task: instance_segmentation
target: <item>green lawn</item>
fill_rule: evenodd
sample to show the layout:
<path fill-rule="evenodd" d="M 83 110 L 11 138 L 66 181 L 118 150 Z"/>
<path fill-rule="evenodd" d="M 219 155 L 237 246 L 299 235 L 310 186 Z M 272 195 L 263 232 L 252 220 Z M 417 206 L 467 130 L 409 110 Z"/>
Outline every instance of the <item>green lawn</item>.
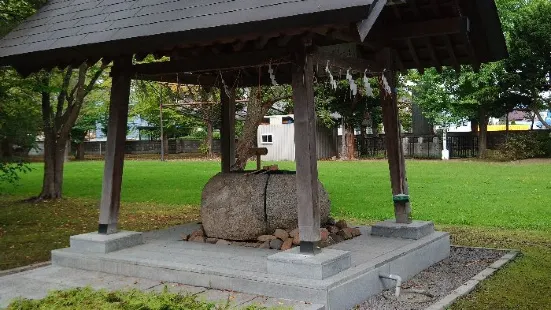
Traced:
<path fill-rule="evenodd" d="M 432 220 L 438 224 L 484 226 L 521 229 L 551 230 L 551 210 L 549 206 L 551 189 L 550 167 L 548 163 L 534 164 L 510 164 L 455 161 L 447 162 L 425 161 L 409 161 L 408 172 L 413 211 L 415 219 Z M 122 195 L 123 202 L 174 205 L 199 205 L 202 187 L 219 169 L 219 161 L 173 161 L 164 163 L 153 161 L 126 161 Z M 333 211 L 336 216 L 368 220 L 380 220 L 392 217 L 392 209 L 388 167 L 385 161 L 362 161 L 358 162 L 319 162 L 320 179 L 330 194 L 333 205 Z M 65 197 L 99 200 L 101 190 L 103 162 L 71 162 L 66 165 L 64 188 Z M 42 179 L 40 164 L 33 164 L 34 171 L 21 179 L 20 186 L 0 188 L 4 193 L 19 197 L 29 197 L 38 193 Z M 294 163 L 279 163 L 281 168 L 294 169 Z"/>
<path fill-rule="evenodd" d="M 448 162 L 426 161 L 408 161 L 409 180 L 414 218 L 434 221 L 440 229 L 451 232 L 454 244 L 461 245 L 521 249 L 522 256 L 488 280 L 474 293 L 456 303 L 451 309 L 548 309 L 551 304 L 549 273 L 551 266 L 551 194 L 550 162 L 498 163 L 455 161 Z M 41 184 L 41 164 L 33 164 L 34 172 L 24 176 L 18 187 L 6 186 L 0 189 L 0 249 L 0 269 L 7 269 L 49 259 L 49 250 L 68 246 L 69 235 L 96 230 L 103 164 L 101 162 L 73 162 L 66 165 L 64 189 L 66 200 L 29 204 L 20 200 L 38 194 Z M 120 222 L 122 228 L 145 231 L 197 220 L 201 189 L 208 179 L 219 170 L 220 162 L 212 161 L 127 161 L 125 165 Z M 386 161 L 361 161 L 357 162 L 319 162 L 320 177 L 331 197 L 336 218 L 346 218 L 362 224 L 393 217 L 388 169 Z M 293 169 L 293 163 L 278 163 L 283 169 Z"/>

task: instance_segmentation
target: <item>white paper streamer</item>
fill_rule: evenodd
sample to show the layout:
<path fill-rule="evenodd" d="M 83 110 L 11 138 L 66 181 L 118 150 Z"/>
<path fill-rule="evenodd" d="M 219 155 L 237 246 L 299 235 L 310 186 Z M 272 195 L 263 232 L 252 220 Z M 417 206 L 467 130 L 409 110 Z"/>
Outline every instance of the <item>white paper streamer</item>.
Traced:
<path fill-rule="evenodd" d="M 375 97 L 371 85 L 367 76 L 367 68 L 364 72 L 364 75 L 363 80 L 366 93 L 367 96 L 370 97 Z"/>
<path fill-rule="evenodd" d="M 269 64 L 269 68 L 268 73 L 269 71 L 271 82 L 272 80 L 272 85 L 274 86 L 278 86 L 279 84 L 277 83 L 273 68 L 272 68 L 271 64 Z"/>
<path fill-rule="evenodd" d="M 227 98 L 231 98 L 230 95 L 230 90 L 225 81 L 222 75 L 222 74 L 221 70 L 219 73 L 220 73 L 221 80 L 226 94 L 229 97 Z"/>
<path fill-rule="evenodd" d="M 354 97 L 355 96 L 356 96 L 358 91 L 358 87 L 353 78 L 353 77 L 350 72 L 350 68 L 349 70 L 348 68 L 346 77 L 350 85 L 350 89 Z"/>
<path fill-rule="evenodd" d="M 383 71 L 382 77 L 383 89 L 384 87 L 385 91 L 388 95 L 392 95 L 392 90 L 384 73 Z"/>
<path fill-rule="evenodd" d="M 337 89 L 337 84 L 333 76 L 329 67 L 329 61 L 327 61 L 327 64 L 325 70 L 328 75 L 329 75 L 330 83 L 331 87 L 335 90 Z"/>

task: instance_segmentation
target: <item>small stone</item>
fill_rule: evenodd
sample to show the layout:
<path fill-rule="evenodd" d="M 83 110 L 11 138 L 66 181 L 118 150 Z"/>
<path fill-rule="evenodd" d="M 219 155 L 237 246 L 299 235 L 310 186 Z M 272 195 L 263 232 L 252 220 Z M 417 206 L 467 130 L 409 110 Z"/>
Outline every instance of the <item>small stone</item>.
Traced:
<path fill-rule="evenodd" d="M 344 241 L 344 238 L 339 235 L 335 233 L 334 234 L 330 234 L 330 238 L 332 238 L 336 244 L 337 243 Z"/>
<path fill-rule="evenodd" d="M 285 241 L 289 236 L 289 235 L 285 230 L 281 229 L 276 229 L 274 233 L 274 236 L 278 238 L 283 241 Z"/>
<path fill-rule="evenodd" d="M 261 244 L 257 243 L 252 243 L 246 242 L 248 243 L 244 243 L 243 246 L 246 247 L 252 248 L 256 248 Z"/>
<path fill-rule="evenodd" d="M 333 225 L 329 225 L 331 226 L 327 226 L 327 231 L 328 229 L 329 233 L 337 233 L 340 229 L 337 227 Z"/>
<path fill-rule="evenodd" d="M 231 242 L 230 242 L 226 240 L 221 239 L 217 241 L 216 244 L 217 245 L 231 245 Z"/>
<path fill-rule="evenodd" d="M 334 239 L 330 236 L 329 236 L 325 242 L 329 245 L 332 245 L 336 243 Z"/>
<path fill-rule="evenodd" d="M 351 233 L 353 237 L 357 237 L 361 235 L 361 232 L 359 228 L 349 228 Z"/>
<path fill-rule="evenodd" d="M 194 239 L 196 237 L 204 237 L 204 233 L 202 229 L 198 229 L 200 230 L 197 230 L 193 232 L 192 233 L 189 238 L 192 239 Z"/>
<path fill-rule="evenodd" d="M 190 237 L 190 235 L 188 234 L 183 234 L 185 233 L 181 234 L 181 239 L 184 241 L 188 241 Z"/>
<path fill-rule="evenodd" d="M 205 243 L 205 237 L 201 236 L 197 236 L 193 237 L 190 237 L 189 241 L 193 242 L 204 243 Z"/>
<path fill-rule="evenodd" d="M 320 228 L 320 233 L 321 241 L 326 241 L 329 236 L 329 231 L 327 229 L 323 228 L 321 230 Z"/>
<path fill-rule="evenodd" d="M 283 243 L 281 247 L 281 250 L 284 251 L 291 249 L 293 245 L 293 239 L 295 238 L 287 238 Z"/>
<path fill-rule="evenodd" d="M 327 223 L 325 224 L 329 225 L 334 226 L 336 223 L 335 219 L 332 217 L 328 217 Z"/>
<path fill-rule="evenodd" d="M 270 247 L 270 241 L 266 241 L 262 243 L 259 247 L 261 249 L 269 249 Z"/>
<path fill-rule="evenodd" d="M 341 220 L 337 222 L 336 222 L 335 226 L 336 226 L 340 229 L 347 228 L 348 226 L 347 222 L 345 220 Z"/>
<path fill-rule="evenodd" d="M 206 243 L 215 244 L 219 241 L 218 240 L 217 238 L 206 238 Z"/>
<path fill-rule="evenodd" d="M 280 250 L 283 244 L 283 241 L 279 239 L 275 239 L 270 241 L 270 247 L 271 249 Z"/>
<path fill-rule="evenodd" d="M 343 229 L 336 234 L 347 240 L 354 238 L 351 232 L 348 228 L 345 228 Z"/>
<path fill-rule="evenodd" d="M 289 234 L 289 235 L 291 238 L 295 238 L 298 234 L 299 236 L 299 228 L 296 228 L 292 230 Z"/>
<path fill-rule="evenodd" d="M 257 240 L 260 242 L 264 242 L 273 240 L 277 238 L 278 237 L 276 237 L 272 235 L 262 235 L 257 238 Z"/>
<path fill-rule="evenodd" d="M 300 236 L 298 233 L 293 239 L 293 245 L 298 245 L 296 246 L 300 245 Z"/>

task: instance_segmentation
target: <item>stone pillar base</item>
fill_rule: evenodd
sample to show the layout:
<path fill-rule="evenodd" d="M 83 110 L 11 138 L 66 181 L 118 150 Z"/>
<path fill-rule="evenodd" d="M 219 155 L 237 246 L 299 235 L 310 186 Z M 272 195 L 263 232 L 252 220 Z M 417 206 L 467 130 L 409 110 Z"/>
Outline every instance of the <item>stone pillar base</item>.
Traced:
<path fill-rule="evenodd" d="M 351 267 L 351 257 L 350 252 L 330 249 L 323 249 L 318 255 L 312 255 L 300 254 L 298 246 L 295 248 L 269 256 L 268 257 L 267 267 L 268 273 L 273 274 L 286 275 L 300 278 L 320 280 L 326 279 Z"/>
<path fill-rule="evenodd" d="M 70 237 L 70 249 L 81 252 L 88 252 L 104 254 L 139 245 L 144 243 L 143 239 L 143 235 L 141 232 L 121 231 L 117 233 L 108 235 L 100 234 L 96 232 L 78 235 Z"/>
<path fill-rule="evenodd" d="M 375 236 L 386 237 L 409 239 L 417 240 L 434 233 L 434 226 L 433 222 L 427 221 L 414 221 L 410 224 L 406 224 L 398 223 L 393 219 L 377 223 L 373 225 L 371 230 L 371 234 Z"/>

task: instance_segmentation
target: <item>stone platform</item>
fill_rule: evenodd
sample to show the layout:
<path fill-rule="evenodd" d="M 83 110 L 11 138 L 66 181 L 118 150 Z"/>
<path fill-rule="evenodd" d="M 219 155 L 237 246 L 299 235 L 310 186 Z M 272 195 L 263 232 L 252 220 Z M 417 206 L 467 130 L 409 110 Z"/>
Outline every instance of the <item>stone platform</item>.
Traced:
<path fill-rule="evenodd" d="M 181 233 L 189 233 L 198 228 L 198 225 L 185 225 L 166 230 L 143 234 L 143 244 L 109 253 L 86 252 L 78 248 L 70 248 L 52 251 L 52 261 L 53 265 L 175 283 L 289 299 L 325 305 L 326 309 L 348 309 L 364 301 L 369 297 L 395 285 L 393 281 L 380 279 L 379 274 L 396 274 L 406 280 L 448 256 L 450 243 L 448 233 L 436 232 L 417 240 L 371 236 L 371 227 L 361 227 L 362 236 L 328 247 L 338 253 L 349 252 L 349 264 L 348 268 L 327 277 L 318 279 L 308 279 L 299 275 L 270 273 L 268 269 L 269 259 L 279 252 L 271 250 L 188 242 L 179 241 Z"/>

